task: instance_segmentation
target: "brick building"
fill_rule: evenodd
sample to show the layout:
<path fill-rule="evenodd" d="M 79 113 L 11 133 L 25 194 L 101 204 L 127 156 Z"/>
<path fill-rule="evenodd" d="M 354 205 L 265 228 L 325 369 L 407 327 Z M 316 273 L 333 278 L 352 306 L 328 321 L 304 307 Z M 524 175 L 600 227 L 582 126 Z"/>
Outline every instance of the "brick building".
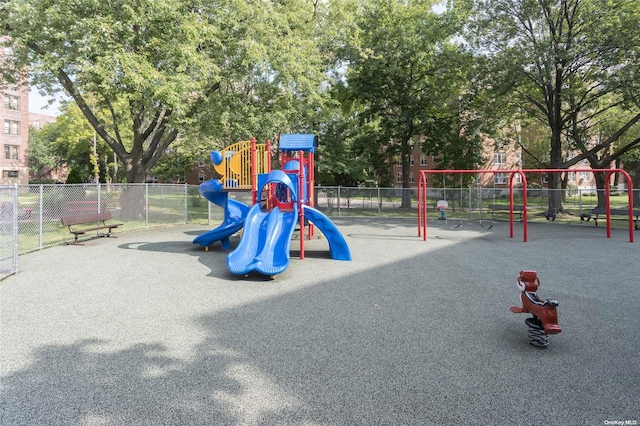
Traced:
<path fill-rule="evenodd" d="M 28 158 L 29 116 L 29 103 L 28 88 L 24 86 L 19 88 L 5 87 L 0 90 L 0 122 L 3 126 L 0 135 L 0 146 L 2 150 L 0 157 L 0 184 L 28 184 L 29 178 Z M 12 53 L 8 47 L 0 54 L 4 55 Z"/>

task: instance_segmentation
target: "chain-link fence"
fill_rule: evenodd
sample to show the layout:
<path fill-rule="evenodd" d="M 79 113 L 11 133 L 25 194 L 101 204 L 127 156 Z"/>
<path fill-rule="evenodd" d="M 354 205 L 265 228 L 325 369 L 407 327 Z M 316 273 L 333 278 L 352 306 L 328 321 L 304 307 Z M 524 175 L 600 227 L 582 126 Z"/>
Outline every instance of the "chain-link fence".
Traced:
<path fill-rule="evenodd" d="M 17 271 L 18 253 L 24 253 L 68 242 L 71 237 L 67 228 L 61 225 L 60 217 L 88 213 L 111 212 L 113 220 L 125 224 L 117 230 L 123 231 L 186 223 L 201 224 L 213 227 L 222 221 L 224 216 L 222 209 L 210 203 L 199 194 L 197 186 L 153 184 L 80 184 L 76 185 L 28 185 L 0 187 L 0 279 Z M 417 217 L 417 188 L 367 188 L 318 186 L 316 190 L 315 207 L 331 216 Z M 428 188 L 429 214 L 438 216 L 437 200 L 448 200 L 447 216 L 453 219 L 496 220 L 508 219 L 509 189 L 468 187 L 464 188 Z M 580 218 L 598 205 L 598 193 L 594 190 L 575 190 L 563 190 L 563 222 L 580 222 Z M 543 219 L 548 211 L 549 189 L 528 189 L 528 216 L 530 220 Z M 623 208 L 628 205 L 628 194 L 624 191 L 611 191 L 611 208 Z M 247 191 L 230 192 L 230 197 L 251 205 L 251 193 Z M 522 205 L 522 194 L 516 189 L 515 204 Z M 620 227 L 626 226 L 623 220 Z"/>
<path fill-rule="evenodd" d="M 18 190 L 17 186 L 0 186 L 0 280 L 17 272 L 18 268 L 18 218 L 20 215 L 18 208 Z"/>
<path fill-rule="evenodd" d="M 24 253 L 68 242 L 71 236 L 68 229 L 61 224 L 61 217 L 110 211 L 114 222 L 124 223 L 118 230 L 126 231 L 161 226 L 190 223 L 209 225 L 221 222 L 224 214 L 219 207 L 210 205 L 199 193 L 197 186 L 152 184 L 79 184 L 75 185 L 23 185 L 15 187 L 17 194 L 17 207 L 13 210 L 2 211 L 3 223 L 10 223 L 9 217 L 14 217 L 17 224 L 18 253 Z M 250 203 L 251 197 L 250 193 L 230 193 L 231 197 L 246 199 Z M 3 257 L 5 240 L 3 227 Z M 9 199 L 11 195 L 3 195 L 3 199 Z M 90 238 L 96 235 L 88 235 L 84 238 Z"/>
<path fill-rule="evenodd" d="M 417 188 L 370 188 L 348 187 L 327 187 L 321 186 L 316 188 L 316 207 L 329 216 L 342 216 L 417 217 Z M 507 220 L 509 213 L 509 188 L 467 187 L 465 188 L 428 188 L 427 193 L 428 207 L 434 216 L 440 215 L 436 205 L 439 200 L 446 200 L 448 205 L 446 213 L 450 218 L 477 220 Z M 599 205 L 598 200 L 604 201 L 604 191 L 574 189 L 559 190 L 562 194 L 562 221 L 580 223 L 583 216 Z M 529 188 L 527 192 L 527 209 L 530 220 L 541 219 L 545 220 L 549 211 L 549 193 L 555 190 Z M 612 209 L 621 209 L 628 206 L 628 193 L 624 191 L 611 190 L 610 203 Z M 523 203 L 521 189 L 514 189 L 514 202 L 517 211 Z M 619 225 L 625 227 L 624 220 Z"/>

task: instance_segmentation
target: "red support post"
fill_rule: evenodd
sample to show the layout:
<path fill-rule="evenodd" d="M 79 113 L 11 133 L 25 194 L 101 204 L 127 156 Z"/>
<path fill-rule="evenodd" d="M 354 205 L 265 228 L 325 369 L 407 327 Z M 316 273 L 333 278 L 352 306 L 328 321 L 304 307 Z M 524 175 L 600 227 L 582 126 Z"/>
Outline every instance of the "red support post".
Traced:
<path fill-rule="evenodd" d="M 252 136 L 251 141 L 251 146 L 250 150 L 251 160 L 251 177 L 252 205 L 255 205 L 257 201 L 257 169 L 256 146 L 256 138 Z"/>
<path fill-rule="evenodd" d="M 303 188 L 304 182 L 304 158 L 302 149 L 299 153 L 298 185 L 298 198 L 299 218 L 300 240 L 300 259 L 303 260 L 304 258 L 304 215 L 303 202 L 304 192 Z"/>

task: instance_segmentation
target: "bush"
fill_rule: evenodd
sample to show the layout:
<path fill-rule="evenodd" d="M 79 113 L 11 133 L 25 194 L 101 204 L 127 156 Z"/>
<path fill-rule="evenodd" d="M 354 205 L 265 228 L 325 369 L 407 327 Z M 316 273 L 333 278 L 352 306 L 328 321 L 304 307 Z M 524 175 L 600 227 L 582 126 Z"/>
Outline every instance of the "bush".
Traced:
<path fill-rule="evenodd" d="M 75 169 L 71 169 L 68 174 L 66 181 L 66 184 L 76 184 L 83 183 L 83 181 L 81 176 L 79 172 Z"/>
<path fill-rule="evenodd" d="M 191 206 L 194 207 L 201 207 L 203 204 L 205 200 L 203 196 L 199 193 L 199 191 L 197 187 L 189 187 L 188 189 L 188 193 L 190 200 Z"/>
<path fill-rule="evenodd" d="M 34 180 L 30 180 L 29 183 L 31 185 L 41 185 L 54 184 L 59 183 L 54 179 L 32 179 Z"/>

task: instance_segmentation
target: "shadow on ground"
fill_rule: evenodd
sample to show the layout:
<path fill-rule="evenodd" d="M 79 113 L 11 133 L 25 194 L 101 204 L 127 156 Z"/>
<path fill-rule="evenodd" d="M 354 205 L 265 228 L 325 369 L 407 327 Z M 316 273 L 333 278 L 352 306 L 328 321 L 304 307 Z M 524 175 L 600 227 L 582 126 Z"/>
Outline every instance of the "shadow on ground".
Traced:
<path fill-rule="evenodd" d="M 3 377 L 0 424 L 181 424 L 200 425 L 223 424 L 435 424 L 523 424 L 603 424 L 604 420 L 636 419 L 640 410 L 637 391 L 640 387 L 639 328 L 637 268 L 626 263 L 608 272 L 583 255 L 585 248 L 574 245 L 502 244 L 473 239 L 461 244 L 444 245 L 383 265 L 376 265 L 336 278 L 314 277 L 312 284 L 267 297 L 190 318 L 195 332 L 205 335 L 189 359 L 174 359 L 162 343 L 138 344 L 124 350 L 106 351 L 102 340 L 84 339 L 69 345 L 39 346 L 28 367 Z M 543 269 L 541 295 L 560 300 L 561 335 L 553 336 L 548 350 L 539 350 L 527 345 L 524 317 L 509 313 L 509 306 L 519 299 L 514 277 L 524 267 Z M 185 248 L 183 242 L 119 245 L 120 249 L 159 251 L 210 259 L 216 253 Z M 247 288 L 240 283 L 230 297 L 242 297 Z M 616 291 L 603 287 L 606 278 L 616 280 Z M 604 253 L 601 264 L 617 260 Z M 373 238 L 369 246 L 383 250 Z M 567 258 L 576 259 L 567 270 Z"/>

